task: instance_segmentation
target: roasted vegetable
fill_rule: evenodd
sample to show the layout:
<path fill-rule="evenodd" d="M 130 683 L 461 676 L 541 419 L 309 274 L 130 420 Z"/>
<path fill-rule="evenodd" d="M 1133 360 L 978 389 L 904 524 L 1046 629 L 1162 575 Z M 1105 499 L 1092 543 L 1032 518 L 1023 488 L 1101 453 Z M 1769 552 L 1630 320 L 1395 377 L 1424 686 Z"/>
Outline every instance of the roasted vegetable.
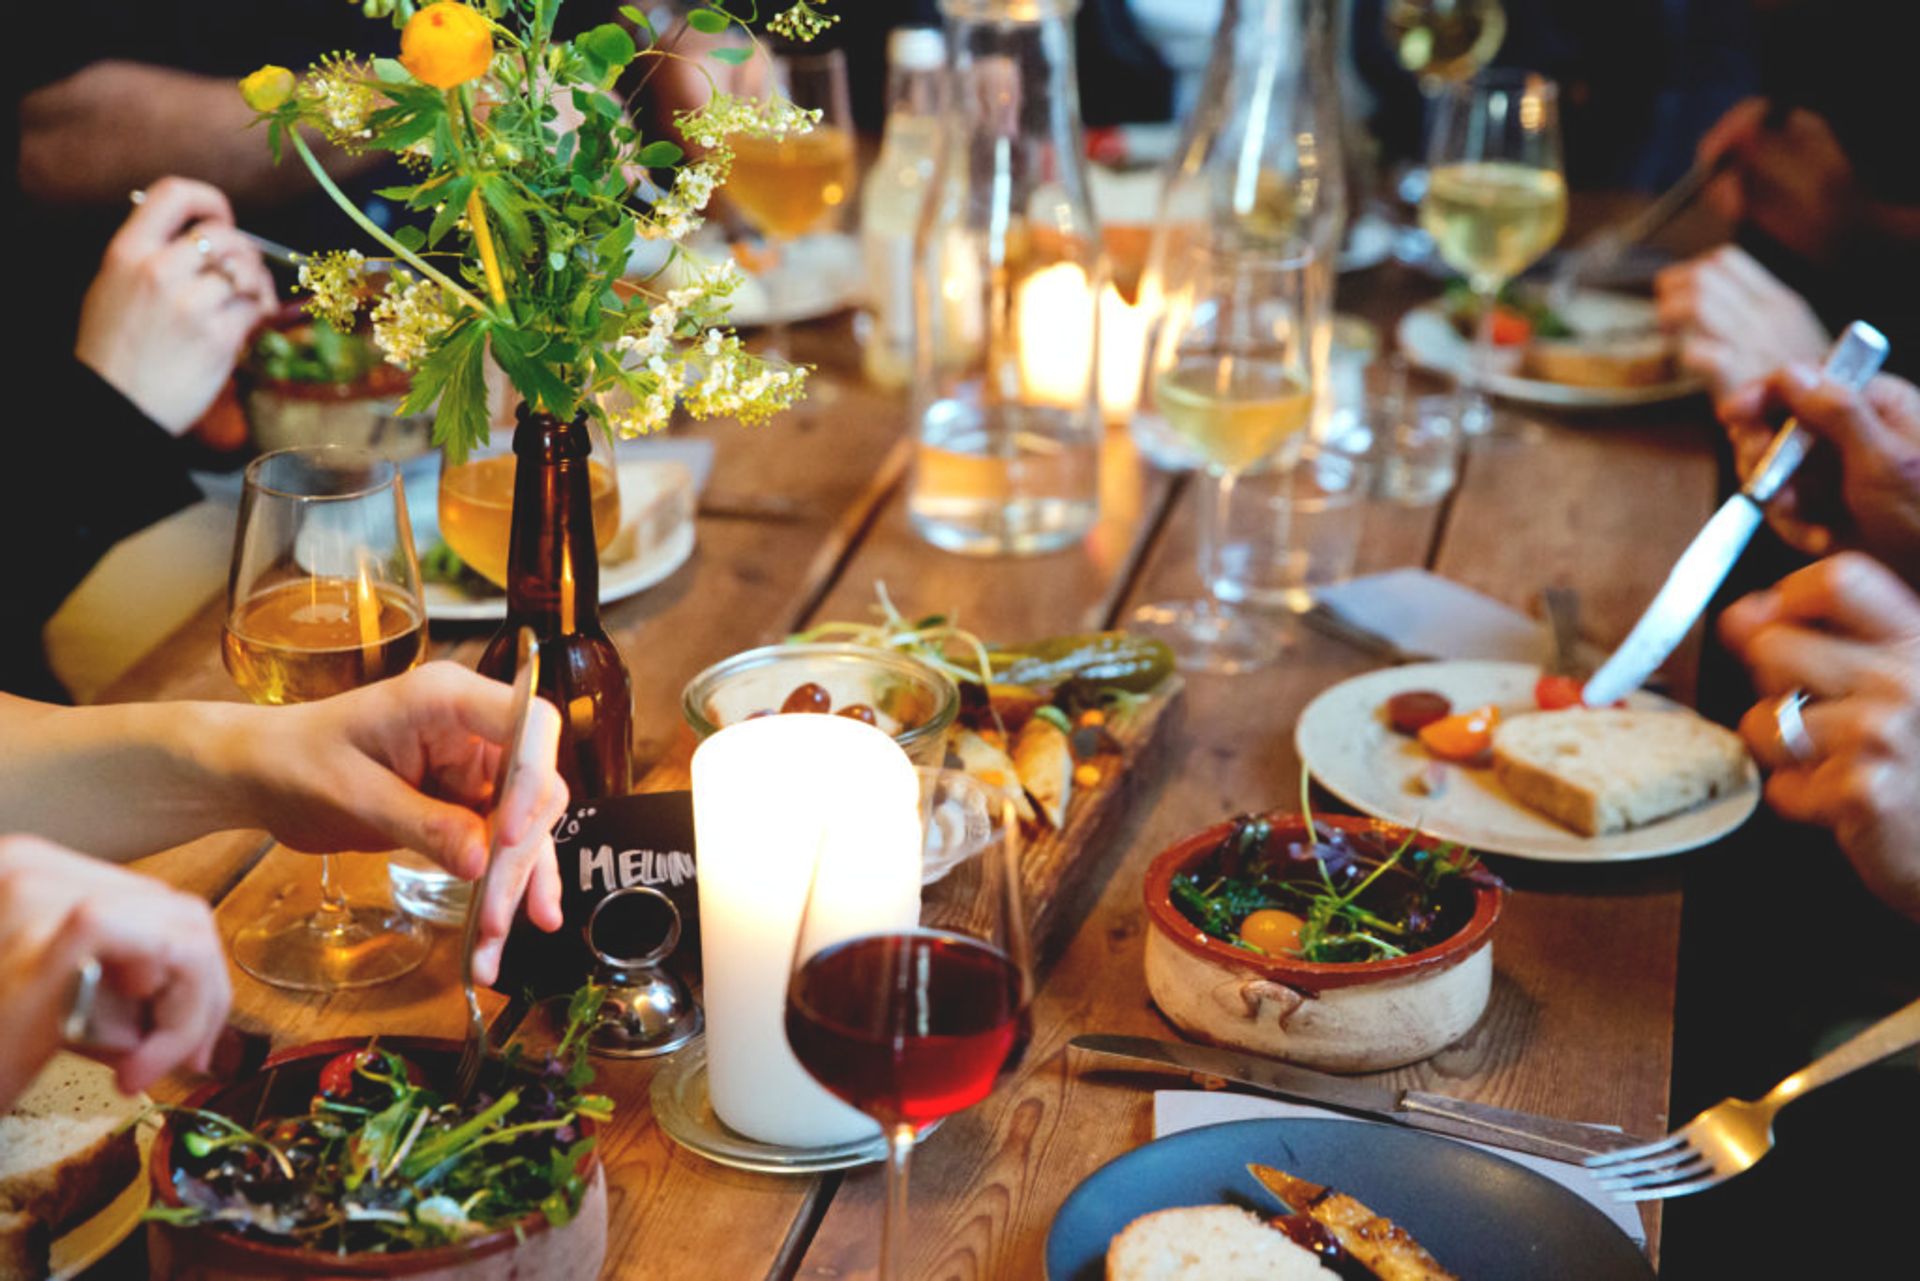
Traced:
<path fill-rule="evenodd" d="M 1293 1212 L 1306 1215 L 1327 1229 L 1346 1253 L 1384 1281 L 1457 1281 L 1403 1228 L 1374 1212 L 1353 1197 L 1265 1165 L 1249 1164 L 1248 1171 Z"/>
<path fill-rule="evenodd" d="M 1067 733 L 1046 715 L 1034 715 L 1022 728 L 1014 743 L 1013 758 L 1020 782 L 1055 830 L 1064 826 L 1072 785 L 1074 762 Z"/>
<path fill-rule="evenodd" d="M 949 750 L 959 760 L 961 769 L 983 785 L 991 789 L 1001 798 L 1012 802 L 1019 817 L 1024 823 L 1033 821 L 1036 814 L 1023 786 L 1013 759 L 1004 751 L 974 731 L 959 726 L 949 740 Z"/>
<path fill-rule="evenodd" d="M 1118 631 L 1054 637 L 1015 649 L 993 649 L 988 652 L 995 682 L 1051 689 L 1072 680 L 1140 695 L 1157 687 L 1173 671 L 1172 653 L 1163 642 L 1135 637 Z"/>

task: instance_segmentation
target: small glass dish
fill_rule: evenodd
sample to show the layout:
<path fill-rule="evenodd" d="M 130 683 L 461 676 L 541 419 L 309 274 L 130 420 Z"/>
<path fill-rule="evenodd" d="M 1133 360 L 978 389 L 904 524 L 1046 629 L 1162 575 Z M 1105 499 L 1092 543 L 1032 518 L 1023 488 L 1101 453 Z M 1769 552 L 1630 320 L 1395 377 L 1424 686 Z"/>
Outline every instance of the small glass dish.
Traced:
<path fill-rule="evenodd" d="M 689 682 L 682 697 L 683 715 L 698 738 L 704 739 L 721 728 L 759 715 L 778 712 L 794 689 L 813 683 L 826 691 L 833 714 L 858 704 L 874 709 L 878 726 L 891 735 L 916 765 L 936 767 L 944 762 L 947 733 L 959 711 L 959 690 L 945 674 L 907 655 L 850 643 L 776 644 L 742 652 L 713 665 Z"/>

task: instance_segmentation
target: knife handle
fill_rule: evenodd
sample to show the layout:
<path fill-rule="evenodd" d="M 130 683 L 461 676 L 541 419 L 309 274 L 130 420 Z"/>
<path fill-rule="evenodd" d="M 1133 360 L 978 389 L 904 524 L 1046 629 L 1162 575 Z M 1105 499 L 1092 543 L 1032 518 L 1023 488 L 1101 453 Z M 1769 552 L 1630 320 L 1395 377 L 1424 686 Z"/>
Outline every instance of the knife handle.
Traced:
<path fill-rule="evenodd" d="M 1823 370 L 1825 377 L 1857 392 L 1878 372 L 1888 353 L 1888 341 L 1876 328 L 1857 320 L 1845 330 L 1832 349 Z M 1798 425 L 1798 419 L 1790 419 L 1781 427 L 1742 491 L 1757 504 L 1769 502 L 1803 462 L 1815 440 Z"/>

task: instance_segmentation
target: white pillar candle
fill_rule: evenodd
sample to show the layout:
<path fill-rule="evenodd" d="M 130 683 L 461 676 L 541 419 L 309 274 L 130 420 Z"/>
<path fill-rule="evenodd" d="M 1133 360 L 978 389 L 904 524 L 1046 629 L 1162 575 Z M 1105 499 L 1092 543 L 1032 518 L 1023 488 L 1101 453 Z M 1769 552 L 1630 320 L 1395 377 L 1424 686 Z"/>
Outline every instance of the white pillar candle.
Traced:
<path fill-rule="evenodd" d="M 847 717 L 793 714 L 756 718 L 723 729 L 703 741 L 691 760 L 710 1099 L 721 1121 L 749 1138 L 790 1147 L 817 1147 L 879 1134 L 877 1124 L 828 1093 L 799 1065 L 786 1040 L 784 1018 L 788 981 L 817 851 L 823 880 L 808 925 L 807 953 L 854 936 L 914 929 L 918 925 L 921 856 L 920 789 L 916 772 L 901 749 L 882 731 Z"/>

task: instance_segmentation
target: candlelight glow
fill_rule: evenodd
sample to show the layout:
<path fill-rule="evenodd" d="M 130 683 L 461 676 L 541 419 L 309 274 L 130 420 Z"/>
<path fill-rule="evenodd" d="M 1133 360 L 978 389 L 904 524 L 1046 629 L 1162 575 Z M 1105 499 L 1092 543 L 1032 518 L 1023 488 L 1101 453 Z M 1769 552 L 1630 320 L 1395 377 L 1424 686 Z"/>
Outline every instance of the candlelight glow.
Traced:
<path fill-rule="evenodd" d="M 1095 315 L 1089 281 L 1085 270 L 1074 262 L 1058 262 L 1032 274 L 1019 287 L 1016 303 L 1016 330 L 1020 343 L 1019 364 L 1023 398 L 1031 403 L 1076 409 L 1085 403 L 1095 352 Z"/>

